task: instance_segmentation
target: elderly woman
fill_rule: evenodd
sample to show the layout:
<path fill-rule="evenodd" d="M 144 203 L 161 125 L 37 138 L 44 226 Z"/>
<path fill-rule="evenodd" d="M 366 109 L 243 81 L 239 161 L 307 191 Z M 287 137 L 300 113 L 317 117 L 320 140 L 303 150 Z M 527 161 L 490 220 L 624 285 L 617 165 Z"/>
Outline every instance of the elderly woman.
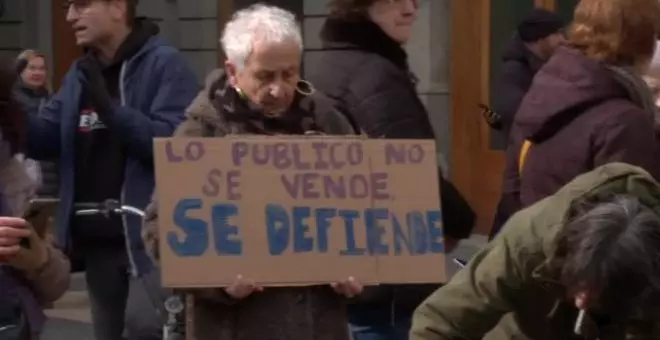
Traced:
<path fill-rule="evenodd" d="M 641 77 L 647 73 L 655 49 L 660 15 L 660 4 L 655 0 L 583 0 L 577 5 L 573 22 L 568 32 L 567 46 L 559 48 L 537 75 L 515 118 L 507 157 L 502 200 L 509 215 L 550 195 L 577 176 L 598 166 L 612 162 L 623 162 L 641 167 L 660 180 L 660 162 L 658 158 L 658 147 L 653 128 L 655 109 L 653 95 Z"/>
<path fill-rule="evenodd" d="M 45 57 L 42 53 L 32 50 L 25 50 L 19 54 L 16 60 L 16 71 L 19 76 L 14 88 L 14 95 L 18 104 L 20 104 L 24 112 L 30 115 L 39 115 L 40 111 L 51 95 L 48 85 L 46 61 Z M 33 167 L 33 176 L 39 179 L 40 185 L 37 191 L 37 195 L 43 197 L 57 197 L 59 186 L 58 165 L 56 162 L 50 162 L 46 161 L 38 162 L 31 160 L 27 160 L 26 164 Z"/>
<path fill-rule="evenodd" d="M 310 78 L 319 90 L 336 100 L 337 108 L 360 129 L 373 138 L 387 138 L 436 139 L 426 107 L 417 95 L 415 78 L 408 63 L 408 56 L 403 46 L 411 37 L 419 6 L 419 0 L 331 0 L 330 5 L 331 13 L 321 29 L 321 37 L 324 47 L 319 63 Z M 367 288 L 364 293 L 349 306 L 349 314 L 354 340 L 406 339 L 413 309 L 436 289 L 438 285 L 381 285 Z M 449 181 L 444 180 L 441 186 L 444 231 L 450 251 L 459 239 L 469 237 L 474 221 L 474 214 L 469 206 Z"/>
<path fill-rule="evenodd" d="M 316 134 L 347 135 L 355 133 L 350 124 L 340 113 L 334 111 L 332 102 L 315 91 L 311 84 L 301 79 L 299 74 L 302 52 L 301 32 L 292 14 L 279 8 L 263 5 L 254 5 L 235 14 L 224 30 L 221 41 L 227 60 L 223 71 L 217 70 L 208 77 L 206 87 L 188 108 L 188 119 L 176 130 L 175 137 L 198 137 L 221 138 L 228 135 L 296 135 Z M 238 277 L 235 283 L 223 289 L 193 291 L 194 309 L 188 311 L 194 320 L 187 331 L 193 338 L 200 340 L 253 340 L 257 339 L 280 340 L 348 340 L 348 332 L 343 300 L 340 295 L 351 297 L 361 292 L 361 287 L 354 278 L 336 278 L 346 280 L 332 284 L 307 287 L 260 288 L 248 278 Z M 145 227 L 145 243 L 158 262 L 157 241 L 159 222 L 155 203 L 149 207 Z"/>
<path fill-rule="evenodd" d="M 23 165 L 15 156 L 22 151 L 25 139 L 25 116 L 12 96 L 12 88 L 16 78 L 13 70 L 8 68 L 8 64 L 1 64 L 0 69 L 0 217 L 0 237 L 0 339 L 17 340 L 37 339 L 42 331 L 45 320 L 41 307 L 53 302 L 65 293 L 69 283 L 69 262 L 60 251 L 54 248 L 37 233 L 28 222 L 20 218 L 14 218 L 5 216 L 22 216 L 26 212 L 28 200 L 34 197 L 35 186 L 27 174 Z"/>

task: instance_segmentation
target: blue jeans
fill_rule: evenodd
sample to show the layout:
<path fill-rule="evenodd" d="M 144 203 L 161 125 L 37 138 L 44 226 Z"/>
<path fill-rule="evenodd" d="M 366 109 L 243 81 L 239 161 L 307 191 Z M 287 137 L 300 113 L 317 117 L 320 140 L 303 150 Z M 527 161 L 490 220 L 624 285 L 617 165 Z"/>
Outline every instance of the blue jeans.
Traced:
<path fill-rule="evenodd" d="M 412 318 L 411 313 L 398 311 L 395 310 L 393 314 L 389 311 L 383 313 L 383 311 L 368 310 L 355 308 L 349 311 L 349 327 L 353 340 L 409 340 L 408 332 L 411 326 Z M 355 322 L 357 318 L 362 319 L 357 323 Z M 350 317 L 352 313 L 354 317 Z"/>

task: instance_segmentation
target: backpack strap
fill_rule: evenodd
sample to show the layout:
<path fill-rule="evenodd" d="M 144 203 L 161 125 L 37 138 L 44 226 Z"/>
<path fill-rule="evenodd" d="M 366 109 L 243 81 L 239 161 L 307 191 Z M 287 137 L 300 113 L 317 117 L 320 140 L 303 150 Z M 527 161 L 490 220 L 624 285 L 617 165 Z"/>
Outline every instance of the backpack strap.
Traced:
<path fill-rule="evenodd" d="M 547 128 L 538 131 L 535 140 L 538 144 L 553 136 L 578 117 L 584 113 L 585 113 L 609 102 L 609 100 L 604 100 L 599 98 L 598 99 L 585 102 L 562 113 L 553 117 L 554 122 L 550 123 Z M 525 139 L 521 147 L 518 157 L 518 175 L 521 175 L 527 158 L 531 149 L 534 144 L 532 140 L 528 139 Z"/>
<path fill-rule="evenodd" d="M 518 168 L 519 174 L 521 174 L 528 154 L 533 144 L 530 140 L 524 140 L 519 154 L 518 163 Z"/>

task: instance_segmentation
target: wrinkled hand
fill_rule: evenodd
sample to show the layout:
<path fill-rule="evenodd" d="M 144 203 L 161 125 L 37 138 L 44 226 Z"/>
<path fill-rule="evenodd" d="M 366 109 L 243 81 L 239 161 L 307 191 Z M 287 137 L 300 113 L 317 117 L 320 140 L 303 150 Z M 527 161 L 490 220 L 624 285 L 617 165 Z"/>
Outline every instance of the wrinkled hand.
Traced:
<path fill-rule="evenodd" d="M 100 116 L 102 120 L 113 112 L 113 104 L 112 99 L 105 84 L 105 80 L 101 71 L 101 66 L 97 60 L 91 54 L 87 54 L 79 63 L 79 68 L 83 76 L 82 80 L 86 95 L 87 95 L 94 109 Z"/>
<path fill-rule="evenodd" d="M 5 217 L 0 217 L 0 263 L 5 263 L 22 271 L 31 272 L 37 271 L 44 266 L 48 259 L 48 253 L 45 243 L 39 237 L 30 224 L 23 219 L 19 218 Z M 26 238 L 29 242 L 29 248 L 21 247 L 20 242 Z"/>
<path fill-rule="evenodd" d="M 341 281 L 330 284 L 331 286 L 336 293 L 348 298 L 352 298 L 361 293 L 363 289 L 362 285 L 352 277 L 350 277 L 346 280 Z"/>
<path fill-rule="evenodd" d="M 238 299 L 242 299 L 247 297 L 255 292 L 259 292 L 263 291 L 263 287 L 258 286 L 251 280 L 243 279 L 242 275 L 238 275 L 234 281 L 231 285 L 225 288 L 226 293 L 233 298 Z"/>

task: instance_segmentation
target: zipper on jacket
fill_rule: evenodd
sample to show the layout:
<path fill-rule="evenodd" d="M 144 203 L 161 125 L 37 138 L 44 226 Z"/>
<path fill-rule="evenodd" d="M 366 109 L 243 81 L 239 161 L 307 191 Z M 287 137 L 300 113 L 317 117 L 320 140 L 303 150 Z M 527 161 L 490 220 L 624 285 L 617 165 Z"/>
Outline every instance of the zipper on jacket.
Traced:
<path fill-rule="evenodd" d="M 125 237 L 125 244 L 130 267 L 131 273 L 133 277 L 138 277 L 138 271 L 133 252 L 131 247 L 131 243 L 129 231 L 127 218 L 126 214 L 122 213 L 121 217 L 122 221 L 122 226 L 124 231 Z M 125 78 L 128 61 L 122 63 L 120 73 L 119 84 L 120 104 L 122 107 L 126 105 L 125 88 Z M 125 204 L 125 191 L 126 183 L 123 183 L 120 198 L 120 204 Z M 125 174 L 127 169 L 124 169 Z M 126 181 L 127 176 L 124 176 Z"/>

